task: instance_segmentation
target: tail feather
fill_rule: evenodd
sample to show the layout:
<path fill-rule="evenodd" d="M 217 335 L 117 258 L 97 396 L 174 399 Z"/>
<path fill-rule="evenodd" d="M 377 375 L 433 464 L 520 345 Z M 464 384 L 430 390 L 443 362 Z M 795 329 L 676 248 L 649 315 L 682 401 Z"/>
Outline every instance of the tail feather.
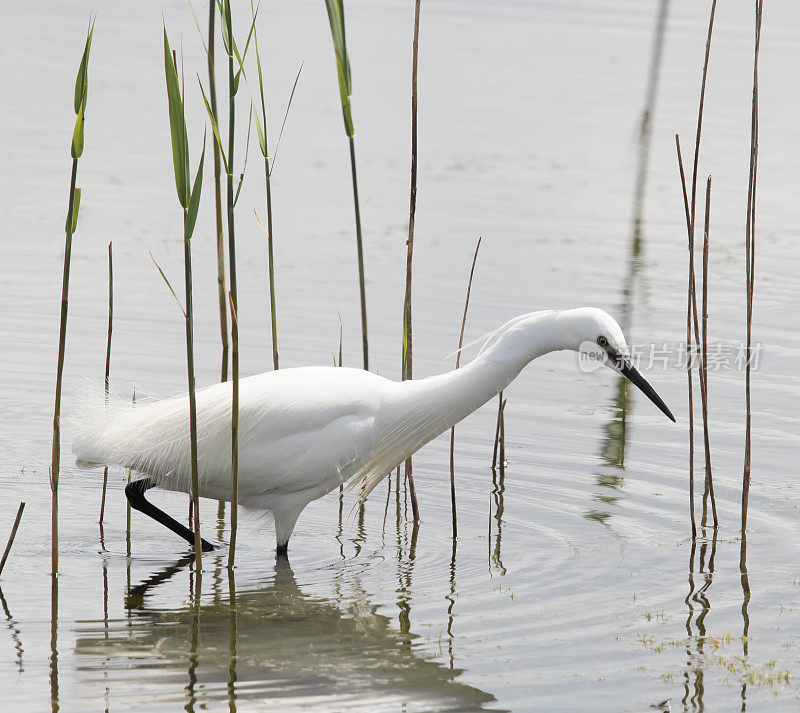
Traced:
<path fill-rule="evenodd" d="M 136 403 L 112 396 L 106 400 L 101 390 L 83 388 L 75 400 L 76 406 L 69 415 L 74 434 L 72 450 L 80 464 L 96 464 L 122 466 L 153 476 L 161 486 L 183 490 L 190 480 L 190 456 L 188 395 L 183 395 L 160 400 L 138 398 Z M 214 387 L 198 391 L 198 440 L 206 474 L 221 467 L 229 467 L 226 459 L 230 451 L 230 429 L 225 427 L 230 417 L 230 400 L 223 395 L 230 393 L 228 388 L 220 394 L 211 393 Z M 226 439 L 228 444 L 227 449 L 220 441 Z"/>

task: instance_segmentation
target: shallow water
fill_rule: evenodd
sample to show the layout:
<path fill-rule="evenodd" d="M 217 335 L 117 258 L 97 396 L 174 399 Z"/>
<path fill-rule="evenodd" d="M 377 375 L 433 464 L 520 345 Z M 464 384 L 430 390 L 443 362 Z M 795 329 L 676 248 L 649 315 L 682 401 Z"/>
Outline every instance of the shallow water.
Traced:
<path fill-rule="evenodd" d="M 680 130 L 687 164 L 693 138 L 708 7 L 685 0 L 669 2 L 657 102 L 651 109 L 649 152 L 639 140 L 658 3 L 569 2 L 422 3 L 420 171 L 414 294 L 415 376 L 450 369 L 475 240 L 483 235 L 465 338 L 472 340 L 525 310 L 593 304 L 615 313 L 644 354 L 641 367 L 679 419 L 675 426 L 608 371 L 583 373 L 573 355 L 553 354 L 530 366 L 506 393 L 507 468 L 493 477 L 491 463 L 497 402 L 480 409 L 455 430 L 459 539 L 451 542 L 447 435 L 430 443 L 414 459 L 423 520 L 415 536 L 403 484 L 379 485 L 361 515 L 332 493 L 304 511 L 292 540 L 291 568 L 274 565 L 272 528 L 246 515 L 240 524 L 235 581 L 228 580 L 224 550 L 207 558 L 199 599 L 182 543 L 135 513 L 127 542 L 123 471 L 111 470 L 103 540 L 97 530 L 101 475 L 73 467 L 66 424 L 61 482 L 61 573 L 54 591 L 49 574 L 49 446 L 73 82 L 91 4 L 77 1 L 7 8 L 0 36 L 12 109 L 2 114 L 0 191 L 4 309 L 0 311 L 1 522 L 5 533 L 22 498 L 28 505 L 3 581 L 0 677 L 8 710 L 261 710 L 267 701 L 279 709 L 454 710 L 796 710 L 800 669 L 797 446 L 796 293 L 798 151 L 796 116 L 798 10 L 788 1 L 767 3 L 762 40 L 758 279 L 754 340 L 764 346 L 753 381 L 753 477 L 745 570 L 740 569 L 739 506 L 743 435 L 744 380 L 732 357 L 744 336 L 744 228 L 752 69 L 752 7 L 719 5 L 712 49 L 700 175 L 713 173 L 710 338 L 725 364 L 710 376 L 713 460 L 721 529 L 691 542 L 688 522 L 686 376 L 675 364 L 685 329 L 685 233 L 673 138 Z M 160 24 L 163 11 L 174 44 L 183 37 L 193 163 L 199 154 L 204 113 L 191 75 L 204 67 L 190 13 L 181 2 L 102 7 L 93 41 L 85 151 L 78 174 L 83 198 L 74 254 L 65 388 L 103 372 L 106 331 L 106 243 L 114 240 L 116 295 L 111 387 L 116 394 L 181 392 L 185 381 L 181 316 L 147 255 L 150 250 L 175 283 L 181 278 L 180 214 L 175 200 L 163 86 Z M 263 8 L 262 39 L 274 139 L 296 69 L 305 62 L 273 177 L 281 366 L 330 363 L 343 325 L 345 364 L 360 364 L 360 336 L 349 174 L 327 20 L 321 4 L 307 1 Z M 408 179 L 409 70 L 412 3 L 350 1 L 348 19 L 366 252 L 372 363 L 379 374 L 399 375 Z M 237 222 L 243 376 L 271 366 L 264 241 L 251 214 L 264 211 L 259 157 L 252 146 Z M 219 355 L 212 216 L 206 201 L 194 241 L 198 384 L 218 379 Z M 201 511 L 205 534 L 226 541 L 228 532 L 211 501 Z M 186 497 L 155 495 L 171 513 L 185 513 Z"/>

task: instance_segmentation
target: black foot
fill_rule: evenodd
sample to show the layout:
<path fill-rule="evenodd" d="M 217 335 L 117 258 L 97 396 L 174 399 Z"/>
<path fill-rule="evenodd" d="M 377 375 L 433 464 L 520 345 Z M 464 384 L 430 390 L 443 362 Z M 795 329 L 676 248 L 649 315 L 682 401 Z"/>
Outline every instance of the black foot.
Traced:
<path fill-rule="evenodd" d="M 281 560 L 288 560 L 288 542 L 283 544 L 279 544 L 276 548 L 276 559 Z"/>
<path fill-rule="evenodd" d="M 165 526 L 193 546 L 194 542 L 194 533 L 170 516 L 146 500 L 144 493 L 156 485 L 151 478 L 144 478 L 128 484 L 125 489 L 126 496 L 132 508 L 144 513 Z M 201 538 L 202 551 L 210 552 L 216 549 L 214 545 Z"/>

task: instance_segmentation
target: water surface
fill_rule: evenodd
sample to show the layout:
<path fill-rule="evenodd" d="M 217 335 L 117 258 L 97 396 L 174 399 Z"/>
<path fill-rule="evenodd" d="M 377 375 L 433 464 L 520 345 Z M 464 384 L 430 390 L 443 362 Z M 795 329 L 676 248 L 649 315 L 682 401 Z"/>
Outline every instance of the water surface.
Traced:
<path fill-rule="evenodd" d="M 800 144 L 797 140 L 798 10 L 777 0 L 765 8 L 761 63 L 758 288 L 753 339 L 764 346 L 754 380 L 753 479 L 745 569 L 738 523 L 743 437 L 743 378 L 730 357 L 744 337 L 744 239 L 752 69 L 752 7 L 719 4 L 712 55 L 700 172 L 713 173 L 710 340 L 729 358 L 710 378 L 713 454 L 721 529 L 691 542 L 688 523 L 686 376 L 674 363 L 685 332 L 685 231 L 674 149 L 675 131 L 692 147 L 708 7 L 685 0 L 669 2 L 658 84 L 649 71 L 661 2 L 423 2 L 421 41 L 420 170 L 414 293 L 415 376 L 451 369 L 473 246 L 482 235 L 466 337 L 471 340 L 524 311 L 591 304 L 610 310 L 645 354 L 642 367 L 679 419 L 675 426 L 608 371 L 581 373 L 572 355 L 552 354 L 528 368 L 506 394 L 507 467 L 490 471 L 497 402 L 469 417 L 456 431 L 459 539 L 451 543 L 447 435 L 432 442 L 414 460 L 424 522 L 413 532 L 406 489 L 394 479 L 376 489 L 361 514 L 333 493 L 308 507 L 294 532 L 290 567 L 275 566 L 271 526 L 246 516 L 240 526 L 235 580 L 228 580 L 223 551 L 206 559 L 200 595 L 182 543 L 134 512 L 130 542 L 125 533 L 124 471 L 112 469 L 103 540 L 98 531 L 99 473 L 73 468 L 65 426 L 61 496 L 61 574 L 54 589 L 49 576 L 49 444 L 74 72 L 92 5 L 78 1 L 8 8 L 1 33 L 10 109 L 2 114 L 0 186 L 4 309 L 0 311 L 0 423 L 3 435 L 0 522 L 10 524 L 20 499 L 29 503 L 3 581 L 0 681 L 13 710 L 261 710 L 267 701 L 281 709 L 490 710 L 796 710 L 799 662 L 798 479 L 796 272 Z M 180 215 L 174 196 L 161 52 L 162 11 L 174 43 L 182 37 L 193 160 L 199 155 L 204 113 L 192 76 L 204 67 L 190 13 L 181 2 L 102 7 L 94 38 L 84 154 L 78 174 L 84 197 L 74 254 L 65 388 L 104 371 L 107 242 L 114 240 L 116 294 L 111 388 L 119 395 L 177 393 L 185 388 L 181 315 L 150 261 L 149 250 L 176 283 L 181 275 Z M 305 63 L 273 177 L 281 366 L 331 363 L 343 324 L 345 364 L 360 364 L 359 308 L 348 162 L 326 14 L 311 0 L 262 8 L 263 50 L 274 137 L 295 73 Z M 347 12 L 366 250 L 372 363 L 379 374 L 399 376 L 409 158 L 409 76 L 412 3 L 350 1 Z M 242 375 L 271 368 L 265 245 L 251 212 L 263 213 L 263 179 L 253 146 L 238 212 Z M 198 384 L 220 378 L 212 213 L 205 203 L 194 241 Z M 215 502 L 201 511 L 206 536 L 226 541 L 228 516 L 218 525 Z M 186 513 L 185 496 L 153 496 L 175 515 Z M 648 363 L 651 345 L 667 354 L 668 368 Z"/>

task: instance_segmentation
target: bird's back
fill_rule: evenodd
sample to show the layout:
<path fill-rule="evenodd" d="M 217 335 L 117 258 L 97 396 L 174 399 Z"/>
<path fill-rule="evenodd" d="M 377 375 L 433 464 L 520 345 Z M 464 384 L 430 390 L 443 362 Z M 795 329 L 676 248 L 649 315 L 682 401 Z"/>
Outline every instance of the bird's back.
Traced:
<path fill-rule="evenodd" d="M 271 372 L 240 379 L 239 444 L 239 486 L 242 503 L 273 493 L 290 493 L 341 482 L 357 471 L 362 460 L 374 447 L 376 417 L 400 385 L 363 370 L 328 367 L 305 367 Z M 129 467 L 154 477 L 161 487 L 187 491 L 190 480 L 189 415 L 188 395 L 131 406 L 112 406 L 98 418 L 77 418 L 77 432 L 72 451 L 82 461 Z M 198 455 L 202 494 L 222 498 L 229 491 L 231 452 L 231 383 L 221 383 L 197 391 Z"/>

